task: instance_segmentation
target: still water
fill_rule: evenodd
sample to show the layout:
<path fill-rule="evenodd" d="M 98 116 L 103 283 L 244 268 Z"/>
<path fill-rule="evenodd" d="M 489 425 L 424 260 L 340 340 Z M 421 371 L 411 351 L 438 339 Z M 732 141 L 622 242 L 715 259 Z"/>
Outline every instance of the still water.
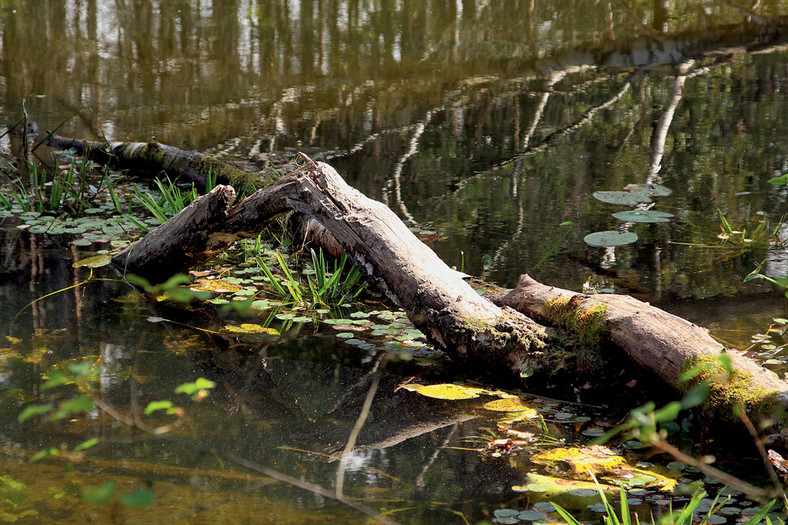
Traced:
<path fill-rule="evenodd" d="M 64 124 L 61 135 L 90 139 L 156 140 L 266 167 L 270 155 L 300 150 L 330 162 L 357 188 L 392 207 L 409 226 L 432 237 L 431 246 L 450 264 L 510 287 L 524 271 L 547 283 L 578 290 L 585 283 L 636 295 L 715 329 L 718 335 L 742 348 L 784 308 L 778 291 L 742 279 L 760 264 L 771 278 L 788 277 L 788 257 L 777 241 L 788 235 L 777 227 L 787 209 L 788 187 L 766 182 L 788 171 L 788 7 L 780 0 L 762 1 L 753 11 L 734 2 L 508 1 L 396 1 L 0 0 L 0 120 L 11 126 L 26 112 L 45 129 Z M 145 438 L 101 414 L 40 430 L 15 422 L 21 406 L 38 399 L 40 374 L 64 359 L 95 355 L 106 366 L 99 383 L 105 400 L 129 412 L 151 400 L 171 398 L 174 386 L 204 375 L 219 385 L 207 400 L 193 406 L 181 435 L 332 489 L 337 461 L 379 364 L 379 354 L 338 343 L 330 330 L 313 326 L 290 329 L 286 343 L 234 346 L 204 331 L 145 320 L 161 313 L 122 283 L 100 280 L 24 308 L 29 302 L 86 278 L 69 263 L 88 254 L 60 238 L 21 234 L 6 220 L 0 238 L 0 335 L 22 339 L 3 353 L 26 356 L 22 361 L 5 358 L 2 409 L 3 487 L 5 521 L 232 522 L 330 522 L 362 519 L 347 507 L 237 471 L 214 456 Z M 512 490 L 534 466 L 528 462 L 469 452 L 467 440 L 496 428 L 496 419 L 472 404 L 461 407 L 425 399 L 397 387 L 423 372 L 414 364 L 390 364 L 349 467 L 346 493 L 402 522 L 479 522 L 501 507 L 525 508 L 529 503 Z M 673 193 L 654 200 L 653 209 L 674 214 L 667 224 L 623 223 L 610 214 L 627 209 L 598 201 L 591 194 L 643 183 L 663 185 Z M 120 495 L 152 483 L 158 500 L 154 508 L 88 505 L 78 497 L 83 487 L 115 480 Z M 46 447 L 74 446 L 93 436 L 103 442 L 69 474 L 65 461 L 26 465 L 24 458 Z M 580 409 L 541 400 L 534 405 L 548 415 L 570 412 L 569 423 L 551 424 L 552 434 L 570 439 L 586 429 Z M 637 243 L 615 248 L 592 248 L 582 240 L 589 233 L 607 230 L 637 233 Z M 19 155 L 19 140 L 5 135 L 0 144 L 7 160 Z M 181 321 L 210 330 L 212 311 Z M 722 216 L 734 231 L 745 231 L 720 240 Z M 35 153 L 44 164 L 52 159 L 42 148 Z"/>

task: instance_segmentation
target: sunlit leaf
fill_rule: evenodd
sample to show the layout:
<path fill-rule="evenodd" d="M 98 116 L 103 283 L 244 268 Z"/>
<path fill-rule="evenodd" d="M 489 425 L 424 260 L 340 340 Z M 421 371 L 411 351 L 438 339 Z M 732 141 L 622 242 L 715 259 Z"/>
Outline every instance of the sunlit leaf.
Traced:
<path fill-rule="evenodd" d="M 638 238 L 637 234 L 630 232 L 624 232 L 624 233 L 613 230 L 602 231 L 589 234 L 584 237 L 584 241 L 591 246 L 598 247 L 611 247 L 620 246 L 636 242 Z"/>
<path fill-rule="evenodd" d="M 696 385 L 685 394 L 681 401 L 681 405 L 682 409 L 688 409 L 702 404 L 708 397 L 709 393 L 709 389 L 708 385 L 702 383 L 697 385 Z"/>
<path fill-rule="evenodd" d="M 167 400 L 160 401 L 150 401 L 144 410 L 144 414 L 147 415 L 159 410 L 168 410 L 173 409 L 174 405 L 171 401 Z"/>
<path fill-rule="evenodd" d="M 678 402 L 672 402 L 654 412 L 654 418 L 655 422 L 660 423 L 675 420 L 682 408 L 682 403 Z"/>
<path fill-rule="evenodd" d="M 245 323 L 240 325 L 229 325 L 225 327 L 225 330 L 229 332 L 252 334 L 257 334 L 280 335 L 280 332 L 275 329 L 256 324 L 249 323 Z"/>
<path fill-rule="evenodd" d="M 60 372 L 53 372 L 50 376 L 45 382 L 41 384 L 40 388 L 42 391 L 57 387 L 68 382 L 68 378 Z"/>
<path fill-rule="evenodd" d="M 48 449 L 40 451 L 31 457 L 30 457 L 29 461 L 30 463 L 34 463 L 39 461 L 45 458 L 50 456 L 50 451 L 51 450 Z"/>
<path fill-rule="evenodd" d="M 452 384 L 437 384 L 419 387 L 415 391 L 424 396 L 433 398 L 449 400 L 455 400 L 470 399 L 478 397 L 481 393 L 480 389 L 472 388 L 460 385 Z"/>
<path fill-rule="evenodd" d="M 94 363 L 84 360 L 78 363 L 72 362 L 68 363 L 67 368 L 73 375 L 75 380 L 85 379 L 101 372 L 102 367 L 93 367 Z"/>
<path fill-rule="evenodd" d="M 788 183 L 788 174 L 784 174 L 784 175 L 778 177 L 772 178 L 767 180 L 768 183 L 775 185 L 787 185 Z"/>
<path fill-rule="evenodd" d="M 609 469 L 620 467 L 626 463 L 625 459 L 608 447 L 597 445 L 586 447 L 560 447 L 538 452 L 532 456 L 531 460 L 535 463 L 543 465 L 551 465 L 560 464 L 569 467 L 573 472 L 583 475 L 588 471 L 599 473 Z"/>
<path fill-rule="evenodd" d="M 191 289 L 195 290 L 206 291 L 217 293 L 234 293 L 243 289 L 243 286 L 239 284 L 233 283 L 223 279 L 200 279 L 191 284 Z"/>
<path fill-rule="evenodd" d="M 201 390 L 214 388 L 217 385 L 212 381 L 201 377 L 194 381 L 196 382 L 182 384 L 175 388 L 175 393 L 184 393 L 188 395 L 192 395 Z"/>
<path fill-rule="evenodd" d="M 78 452 L 92 447 L 100 443 L 100 439 L 94 437 L 82 442 L 74 447 L 73 451 Z"/>
<path fill-rule="evenodd" d="M 510 397 L 487 402 L 483 406 L 486 410 L 506 412 L 516 412 L 527 411 L 529 410 L 536 413 L 535 409 L 525 404 L 520 398 L 514 397 Z"/>
<path fill-rule="evenodd" d="M 109 482 L 99 486 L 86 488 L 83 492 L 83 499 L 91 503 L 100 504 L 106 504 L 111 500 L 115 489 L 115 482 Z"/>
<path fill-rule="evenodd" d="M 72 266 L 75 268 L 83 267 L 96 268 L 102 267 L 107 265 L 111 262 L 112 256 L 108 254 L 103 254 L 79 260 L 73 263 Z M 87 244 L 90 244 L 89 240 Z"/>

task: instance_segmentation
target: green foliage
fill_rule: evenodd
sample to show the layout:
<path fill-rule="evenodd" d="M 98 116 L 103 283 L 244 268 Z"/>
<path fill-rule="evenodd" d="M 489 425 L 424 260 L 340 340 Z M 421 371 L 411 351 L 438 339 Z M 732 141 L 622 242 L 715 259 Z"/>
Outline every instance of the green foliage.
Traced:
<path fill-rule="evenodd" d="M 680 509 L 674 511 L 671 503 L 669 512 L 659 518 L 658 524 L 663 525 L 703 525 L 712 522 L 712 517 L 718 514 L 729 498 L 717 504 L 719 494 L 715 497 L 708 511 L 701 515 L 699 508 L 707 493 L 699 489 L 693 493 L 689 502 Z M 630 513 L 627 497 L 624 487 L 620 485 L 620 512 L 617 512 L 608 499 L 604 490 L 593 473 L 589 471 L 603 504 L 606 514 L 603 519 L 604 525 L 630 525 L 640 523 L 637 513 Z M 743 525 L 756 525 L 762 522 L 768 513 L 776 503 L 776 500 L 772 500 L 746 521 Z M 556 503 L 552 503 L 557 513 L 570 525 L 580 525 L 581 523 L 566 510 Z M 768 517 L 767 523 L 771 523 Z"/>
<path fill-rule="evenodd" d="M 175 406 L 172 401 L 166 400 L 161 401 L 153 401 L 149 402 L 143 412 L 145 415 L 149 415 L 159 410 L 165 410 L 169 414 L 171 413 Z"/>
<path fill-rule="evenodd" d="M 142 488 L 130 493 L 121 495 L 117 499 L 118 503 L 126 507 L 139 508 L 145 508 L 154 505 L 155 501 L 155 493 L 149 488 Z M 116 484 L 113 482 L 108 482 L 104 484 L 84 489 L 82 495 L 84 500 L 90 503 L 102 505 L 110 503 L 113 499 L 115 495 Z"/>
<path fill-rule="evenodd" d="M 147 488 L 139 489 L 131 493 L 120 496 L 118 500 L 123 506 L 138 508 L 143 508 L 152 506 L 155 502 L 155 495 L 153 491 Z"/>
<path fill-rule="evenodd" d="M 775 285 L 783 292 L 786 297 L 788 297 L 788 277 L 774 278 L 767 276 L 761 273 L 764 269 L 765 261 L 758 266 L 758 267 L 745 277 L 744 282 L 746 283 L 758 279 L 762 279 Z"/>
<path fill-rule="evenodd" d="M 199 195 L 194 185 L 189 185 L 189 189 L 184 191 L 174 182 L 167 177 L 166 182 L 158 179 L 153 179 L 159 191 L 159 198 L 155 197 L 146 191 L 142 191 L 137 185 L 132 186 L 137 202 L 150 212 L 159 222 L 163 223 L 181 211 L 192 202 L 197 199 Z M 208 183 L 215 186 L 216 181 L 216 177 L 209 173 Z"/>
<path fill-rule="evenodd" d="M 282 277 L 277 277 L 261 256 L 255 258 L 258 265 L 280 298 L 295 305 L 304 305 L 308 307 L 325 306 L 338 306 L 357 298 L 367 285 L 362 281 L 360 271 L 354 267 L 350 267 L 346 272 L 347 255 L 343 254 L 339 261 L 334 261 L 331 271 L 321 249 L 318 253 L 311 249 L 312 269 L 304 272 L 306 276 L 306 286 L 291 271 L 283 255 L 278 251 L 274 253 L 274 259 Z"/>
<path fill-rule="evenodd" d="M 106 504 L 111 501 L 115 490 L 115 482 L 109 482 L 98 486 L 86 488 L 83 492 L 83 499 L 88 502 L 98 504 Z"/>
<path fill-rule="evenodd" d="M 531 270 L 532 272 L 536 270 L 556 252 L 560 245 L 568 235 L 571 231 L 573 227 L 573 223 L 570 221 L 566 221 L 559 224 L 559 227 L 566 227 L 566 229 L 563 233 L 549 248 L 547 252 L 543 256 L 534 266 Z"/>
<path fill-rule="evenodd" d="M 156 285 L 152 285 L 149 281 L 142 277 L 132 274 L 126 274 L 126 279 L 132 284 L 141 288 L 147 293 L 157 296 L 161 300 L 169 300 L 186 303 L 190 302 L 194 299 L 201 300 L 207 300 L 213 296 L 210 292 L 195 291 L 190 289 L 187 285 L 191 284 L 191 278 L 185 274 L 176 274 L 163 283 Z"/>
<path fill-rule="evenodd" d="M 314 272 L 314 280 L 309 279 L 309 285 L 312 292 L 312 304 L 322 304 L 328 306 L 339 305 L 356 298 L 364 290 L 366 283 L 362 282 L 360 270 L 352 266 L 347 272 L 344 271 L 348 256 L 344 252 L 339 261 L 334 261 L 333 270 L 329 271 L 322 249 L 317 252 L 310 250 Z"/>

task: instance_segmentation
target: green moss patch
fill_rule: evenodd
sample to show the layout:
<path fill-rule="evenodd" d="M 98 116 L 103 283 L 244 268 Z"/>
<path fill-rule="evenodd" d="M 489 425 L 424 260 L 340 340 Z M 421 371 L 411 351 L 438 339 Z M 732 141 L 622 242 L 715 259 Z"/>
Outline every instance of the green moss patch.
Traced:
<path fill-rule="evenodd" d="M 733 367 L 728 371 L 717 356 L 704 356 L 687 359 L 682 366 L 682 374 L 691 370 L 695 371 L 694 377 L 683 386 L 682 390 L 689 390 L 692 386 L 702 383 L 709 387 L 709 396 L 702 406 L 708 416 L 724 421 L 739 422 L 739 418 L 736 414 L 737 407 L 744 407 L 748 415 L 757 422 L 765 419 L 772 418 L 784 422 L 786 417 L 785 408 L 776 398 L 778 391 L 766 389 L 753 385 L 751 373 Z"/>
<path fill-rule="evenodd" d="M 583 345 L 598 347 L 601 341 L 602 335 L 607 329 L 604 323 L 604 318 L 607 311 L 607 304 L 599 303 L 587 308 L 582 305 L 580 295 L 572 297 L 559 297 L 547 301 L 545 305 L 545 314 L 552 323 L 573 333 Z"/>

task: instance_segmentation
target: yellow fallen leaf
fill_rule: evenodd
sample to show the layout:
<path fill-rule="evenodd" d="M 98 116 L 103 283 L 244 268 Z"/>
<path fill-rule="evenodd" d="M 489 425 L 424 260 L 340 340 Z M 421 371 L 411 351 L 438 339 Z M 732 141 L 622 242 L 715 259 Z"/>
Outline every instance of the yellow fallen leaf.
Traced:
<path fill-rule="evenodd" d="M 481 389 L 452 384 L 438 384 L 423 386 L 414 390 L 424 396 L 438 399 L 451 400 L 455 400 L 470 399 L 478 397 L 481 393 Z"/>

